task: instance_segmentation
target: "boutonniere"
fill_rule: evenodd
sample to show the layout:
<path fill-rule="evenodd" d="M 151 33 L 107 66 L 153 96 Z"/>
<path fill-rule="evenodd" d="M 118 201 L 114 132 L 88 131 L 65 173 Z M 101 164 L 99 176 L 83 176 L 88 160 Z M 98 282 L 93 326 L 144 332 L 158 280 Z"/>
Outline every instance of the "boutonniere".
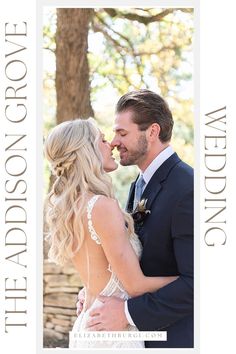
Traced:
<path fill-rule="evenodd" d="M 151 212 L 150 210 L 146 209 L 147 199 L 142 199 L 137 205 L 135 209 L 131 214 L 135 223 L 139 223 L 143 222 L 147 214 L 150 214 Z"/>

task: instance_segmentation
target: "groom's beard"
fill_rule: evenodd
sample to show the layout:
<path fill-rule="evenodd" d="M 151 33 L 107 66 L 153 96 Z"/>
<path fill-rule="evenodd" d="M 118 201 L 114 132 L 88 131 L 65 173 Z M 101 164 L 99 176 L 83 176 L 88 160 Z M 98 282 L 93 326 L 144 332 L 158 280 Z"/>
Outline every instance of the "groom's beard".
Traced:
<path fill-rule="evenodd" d="M 148 143 L 146 138 L 145 133 L 141 135 L 140 136 L 136 144 L 136 146 L 131 149 L 127 150 L 126 148 L 119 147 L 118 150 L 120 153 L 120 164 L 123 166 L 136 165 L 140 164 L 141 161 L 145 160 L 147 152 L 148 147 Z"/>

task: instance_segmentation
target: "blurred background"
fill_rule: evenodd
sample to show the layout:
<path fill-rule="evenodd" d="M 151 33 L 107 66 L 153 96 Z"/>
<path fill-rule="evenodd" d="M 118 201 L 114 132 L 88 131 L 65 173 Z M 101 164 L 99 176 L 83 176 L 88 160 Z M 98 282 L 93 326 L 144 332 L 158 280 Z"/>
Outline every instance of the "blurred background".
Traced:
<path fill-rule="evenodd" d="M 43 106 L 44 136 L 47 136 L 49 130 L 57 124 L 69 119 L 95 117 L 107 140 L 111 140 L 115 106 L 121 95 L 132 90 L 146 88 L 158 93 L 168 102 L 174 118 L 174 126 L 172 144 L 175 150 L 184 161 L 193 166 L 194 162 L 193 141 L 193 41 L 194 21 L 192 8 L 99 8 L 93 9 L 44 7 L 43 22 Z M 68 334 L 76 317 L 75 305 L 78 290 L 82 285 L 72 266 L 60 267 L 48 261 L 47 256 L 48 248 L 45 242 L 44 249 L 44 347 L 68 347 Z M 125 205 L 130 183 L 135 179 L 138 172 L 136 166 L 120 167 L 111 174 L 117 198 L 123 208 Z M 44 160 L 44 197 L 50 188 L 51 175 L 49 165 Z"/>

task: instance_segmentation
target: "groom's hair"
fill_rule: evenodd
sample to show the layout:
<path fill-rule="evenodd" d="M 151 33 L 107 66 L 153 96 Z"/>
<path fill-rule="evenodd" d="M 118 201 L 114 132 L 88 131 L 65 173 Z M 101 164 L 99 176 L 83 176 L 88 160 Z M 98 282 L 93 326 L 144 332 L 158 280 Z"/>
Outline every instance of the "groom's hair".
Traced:
<path fill-rule="evenodd" d="M 155 93 L 149 90 L 145 89 L 140 89 L 142 90 L 132 91 L 127 93 L 120 98 L 116 106 L 116 113 L 120 113 L 126 111 L 131 111 L 133 114 L 132 119 L 134 123 L 138 125 L 139 130 L 143 131 L 147 129 L 150 125 L 154 123 L 158 123 L 160 127 L 160 133 L 159 138 L 162 142 L 166 142 L 170 141 L 172 135 L 173 123 L 174 125 L 172 114 L 166 101 L 162 97 Z"/>

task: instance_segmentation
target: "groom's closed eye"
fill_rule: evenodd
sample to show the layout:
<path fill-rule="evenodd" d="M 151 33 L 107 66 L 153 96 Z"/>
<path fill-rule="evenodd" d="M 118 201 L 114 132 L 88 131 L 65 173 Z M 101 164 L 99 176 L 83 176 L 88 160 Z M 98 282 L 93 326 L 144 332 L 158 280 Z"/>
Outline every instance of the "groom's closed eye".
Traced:
<path fill-rule="evenodd" d="M 128 133 L 126 130 L 122 129 L 118 129 L 117 131 L 116 129 L 116 134 L 117 134 L 123 137 L 124 135 L 125 137 Z"/>

